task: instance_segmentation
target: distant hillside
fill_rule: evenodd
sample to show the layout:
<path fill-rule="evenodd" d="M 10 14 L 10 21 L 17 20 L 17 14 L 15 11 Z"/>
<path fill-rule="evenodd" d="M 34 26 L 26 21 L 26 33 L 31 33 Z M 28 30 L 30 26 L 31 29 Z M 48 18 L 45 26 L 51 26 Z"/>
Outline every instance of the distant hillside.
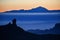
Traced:
<path fill-rule="evenodd" d="M 21 28 L 16 25 L 16 21 L 15 18 L 12 22 L 12 25 L 11 23 L 4 25 L 0 26 L 0 40 L 59 40 L 60 36 L 59 34 L 52 34 L 40 35 L 33 34 L 25 31 Z"/>
<path fill-rule="evenodd" d="M 42 7 L 38 6 L 40 7 L 29 9 L 31 10 L 23 10 L 25 9 L 18 10 L 14 10 L 3 12 L 6 13 L 40 13 L 51 12 L 60 12 L 60 10 L 49 10 L 43 7 Z"/>
<path fill-rule="evenodd" d="M 34 30 L 27 30 L 30 32 L 36 34 L 60 34 L 60 23 L 56 23 L 54 27 L 48 30 L 49 29 L 45 30 L 38 30 L 40 29 Z"/>

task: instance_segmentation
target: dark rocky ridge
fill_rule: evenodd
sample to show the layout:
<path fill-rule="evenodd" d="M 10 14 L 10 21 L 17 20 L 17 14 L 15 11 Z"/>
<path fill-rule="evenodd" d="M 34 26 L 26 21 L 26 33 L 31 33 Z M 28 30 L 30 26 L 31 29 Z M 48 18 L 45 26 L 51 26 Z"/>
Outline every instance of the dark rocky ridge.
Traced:
<path fill-rule="evenodd" d="M 59 34 L 48 34 L 44 35 L 46 34 L 42 35 L 38 35 L 30 33 L 25 31 L 21 28 L 16 25 L 16 20 L 15 18 L 12 22 L 12 25 L 11 23 L 4 25 L 0 26 L 0 40 L 59 40 L 60 36 Z"/>

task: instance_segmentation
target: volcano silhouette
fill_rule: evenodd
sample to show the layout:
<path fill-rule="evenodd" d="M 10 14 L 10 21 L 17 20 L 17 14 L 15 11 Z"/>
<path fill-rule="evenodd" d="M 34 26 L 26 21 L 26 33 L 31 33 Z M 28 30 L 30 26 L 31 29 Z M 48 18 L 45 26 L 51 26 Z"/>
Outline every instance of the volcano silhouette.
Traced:
<path fill-rule="evenodd" d="M 12 23 L 9 23 L 5 25 L 0 26 L 0 40 L 58 40 L 60 37 L 60 35 L 58 33 L 57 35 L 53 34 L 40 35 L 33 34 L 23 30 L 22 28 L 16 25 L 16 19 L 14 19 L 13 18 Z"/>
<path fill-rule="evenodd" d="M 40 6 L 38 7 L 27 10 L 22 9 L 20 10 L 14 10 L 3 12 L 6 13 L 41 13 L 52 12 L 60 12 L 60 10 L 49 10 L 43 7 Z"/>

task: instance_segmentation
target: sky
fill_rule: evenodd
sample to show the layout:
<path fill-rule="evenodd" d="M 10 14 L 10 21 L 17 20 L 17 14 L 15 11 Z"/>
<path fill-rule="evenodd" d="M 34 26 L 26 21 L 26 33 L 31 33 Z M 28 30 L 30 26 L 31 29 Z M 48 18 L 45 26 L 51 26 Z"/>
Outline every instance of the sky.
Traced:
<path fill-rule="evenodd" d="M 50 10 L 60 10 L 60 0 L 0 0 L 0 12 L 2 12 L 10 10 L 16 10 L 23 9 L 27 10 L 40 6 L 44 7 Z"/>

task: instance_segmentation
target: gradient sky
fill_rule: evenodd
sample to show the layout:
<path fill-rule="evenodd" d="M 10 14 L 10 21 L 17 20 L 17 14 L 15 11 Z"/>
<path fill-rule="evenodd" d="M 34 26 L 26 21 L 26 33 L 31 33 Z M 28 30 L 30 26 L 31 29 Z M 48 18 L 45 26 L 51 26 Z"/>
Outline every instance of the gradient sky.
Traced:
<path fill-rule="evenodd" d="M 9 11 L 7 10 L 12 10 L 25 9 L 29 9 L 34 8 L 40 6 L 42 6 L 50 10 L 58 10 L 59 9 L 60 11 L 60 0 L 0 0 L 0 12 Z"/>

